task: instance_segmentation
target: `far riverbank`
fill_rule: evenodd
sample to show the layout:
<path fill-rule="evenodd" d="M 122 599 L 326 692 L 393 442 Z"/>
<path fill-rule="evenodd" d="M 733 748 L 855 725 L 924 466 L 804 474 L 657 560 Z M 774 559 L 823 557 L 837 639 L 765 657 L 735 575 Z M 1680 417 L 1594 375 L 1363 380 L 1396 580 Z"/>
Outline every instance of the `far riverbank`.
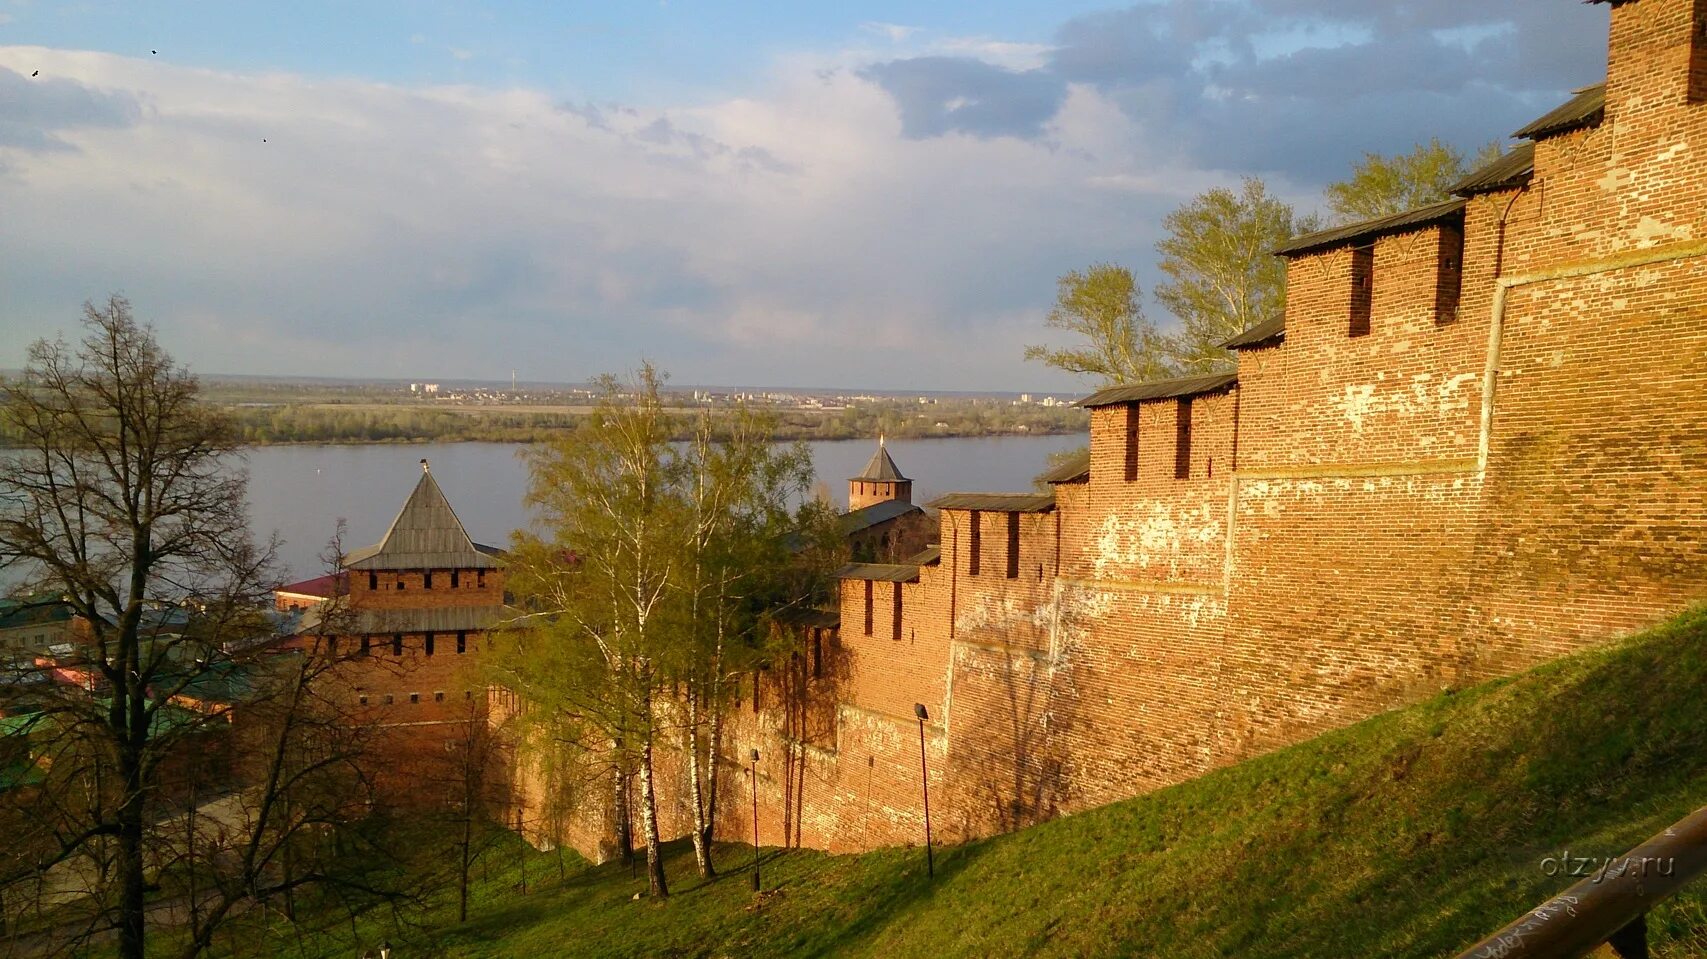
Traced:
<path fill-rule="evenodd" d="M 284 541 L 280 558 L 293 576 L 304 578 L 320 573 L 319 556 L 341 516 L 348 521 L 346 549 L 368 544 L 382 536 L 418 477 L 420 458 L 431 460 L 434 473 L 471 535 L 483 542 L 504 546 L 512 530 L 528 525 L 528 516 L 522 502 L 526 484 L 525 444 L 496 442 L 271 445 L 250 450 L 245 457 L 250 475 L 251 524 L 259 538 L 277 529 Z M 922 504 L 948 491 L 1031 491 L 1034 477 L 1048 468 L 1050 454 L 1084 445 L 1083 433 L 1053 435 L 896 439 L 887 444 L 900 469 L 915 481 L 914 501 Z M 808 441 L 817 474 L 839 508 L 846 507 L 847 478 L 858 473 L 874 450 L 872 439 Z"/>

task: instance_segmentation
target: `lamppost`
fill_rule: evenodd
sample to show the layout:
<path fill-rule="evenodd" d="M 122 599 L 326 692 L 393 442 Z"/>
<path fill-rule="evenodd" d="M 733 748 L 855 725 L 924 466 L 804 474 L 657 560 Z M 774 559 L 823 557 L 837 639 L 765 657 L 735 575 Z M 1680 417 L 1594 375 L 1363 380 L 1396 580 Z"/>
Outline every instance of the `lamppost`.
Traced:
<path fill-rule="evenodd" d="M 759 751 L 753 748 L 750 752 L 750 790 L 752 798 L 753 842 L 753 862 L 752 889 L 756 892 L 761 891 L 760 865 L 759 860 L 759 830 L 756 773 L 756 764 L 759 759 Z"/>
<path fill-rule="evenodd" d="M 928 711 L 923 703 L 915 703 L 915 712 L 919 725 L 922 784 L 923 788 L 924 818 L 927 859 L 927 876 L 934 879 L 934 857 L 932 849 L 928 781 L 928 766 L 926 756 L 925 723 L 928 719 Z"/>

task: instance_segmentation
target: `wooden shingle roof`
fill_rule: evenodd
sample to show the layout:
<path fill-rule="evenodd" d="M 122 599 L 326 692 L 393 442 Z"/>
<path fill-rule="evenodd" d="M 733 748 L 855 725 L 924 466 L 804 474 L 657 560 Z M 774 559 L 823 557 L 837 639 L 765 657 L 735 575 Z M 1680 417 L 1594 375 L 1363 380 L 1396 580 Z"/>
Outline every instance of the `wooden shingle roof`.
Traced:
<path fill-rule="evenodd" d="M 437 569 L 463 569 L 496 568 L 501 565 L 496 558 L 502 551 L 474 544 L 423 460 L 423 472 L 414 490 L 379 543 L 348 553 L 343 559 L 347 568 L 359 570 Z"/>
<path fill-rule="evenodd" d="M 903 583 L 914 582 L 919 579 L 919 566 L 903 564 L 854 563 L 839 568 L 834 574 L 836 578 L 847 580 L 862 580 Z"/>
<path fill-rule="evenodd" d="M 1038 481 L 1049 484 L 1069 483 L 1088 479 L 1090 472 L 1090 451 L 1085 449 L 1077 451 L 1073 455 L 1039 476 Z"/>
<path fill-rule="evenodd" d="M 909 480 L 900 471 L 890 456 L 881 437 L 878 448 L 869 461 L 860 475 L 849 479 L 853 481 L 902 482 Z"/>
<path fill-rule="evenodd" d="M 1257 324 L 1221 344 L 1224 349 L 1234 350 L 1249 348 L 1284 339 L 1285 325 L 1285 317 L 1283 313 Z"/>

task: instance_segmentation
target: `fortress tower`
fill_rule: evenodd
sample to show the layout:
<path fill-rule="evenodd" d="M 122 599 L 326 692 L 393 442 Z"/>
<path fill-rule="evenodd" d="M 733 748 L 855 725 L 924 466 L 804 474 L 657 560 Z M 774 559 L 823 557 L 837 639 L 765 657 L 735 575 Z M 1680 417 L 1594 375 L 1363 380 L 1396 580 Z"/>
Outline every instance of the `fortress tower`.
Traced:
<path fill-rule="evenodd" d="M 881 435 L 878 448 L 859 476 L 849 479 L 849 511 L 854 512 L 875 504 L 893 501 L 911 504 L 912 481 L 901 473 L 888 453 Z"/>
<path fill-rule="evenodd" d="M 476 664 L 487 648 L 487 630 L 504 616 L 504 551 L 472 541 L 423 459 L 417 483 L 380 542 L 345 554 L 342 574 L 280 588 L 278 606 L 304 609 L 299 631 L 301 641 L 337 655 L 340 661 L 326 681 L 339 685 L 356 721 L 380 732 L 374 755 L 382 802 L 405 804 L 435 801 L 419 784 L 445 779 L 445 757 L 487 723 L 488 691 Z"/>

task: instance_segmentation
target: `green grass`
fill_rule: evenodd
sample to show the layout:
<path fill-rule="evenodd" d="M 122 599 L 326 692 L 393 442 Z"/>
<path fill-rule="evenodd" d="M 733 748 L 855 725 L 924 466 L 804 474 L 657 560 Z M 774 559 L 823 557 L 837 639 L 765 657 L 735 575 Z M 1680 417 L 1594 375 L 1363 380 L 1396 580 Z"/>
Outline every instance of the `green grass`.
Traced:
<path fill-rule="evenodd" d="M 548 881 L 521 896 L 512 871 L 482 887 L 473 920 L 459 926 L 430 913 L 419 928 L 390 935 L 401 957 L 598 956 L 906 956 L 1427 957 L 1450 955 L 1568 885 L 1570 878 L 1545 875 L 1540 861 L 1567 846 L 1575 855 L 1618 855 L 1707 800 L 1707 609 L 1631 640 L 1383 716 L 1173 788 L 998 838 L 938 852 L 936 881 L 926 881 L 922 851 L 894 849 L 850 857 L 767 849 L 762 865 L 768 893 L 757 901 L 749 890 L 744 846 L 720 850 L 726 875 L 707 883 L 693 875 L 691 850 L 677 843 L 668 850 L 674 896 L 663 904 L 630 898 L 644 886 L 619 865 L 573 870 L 559 882 L 550 854 L 534 854 L 533 874 Z M 1657 957 L 1707 956 L 1706 880 L 1649 916 Z M 358 955 L 345 932 L 267 954 L 332 957 Z"/>

